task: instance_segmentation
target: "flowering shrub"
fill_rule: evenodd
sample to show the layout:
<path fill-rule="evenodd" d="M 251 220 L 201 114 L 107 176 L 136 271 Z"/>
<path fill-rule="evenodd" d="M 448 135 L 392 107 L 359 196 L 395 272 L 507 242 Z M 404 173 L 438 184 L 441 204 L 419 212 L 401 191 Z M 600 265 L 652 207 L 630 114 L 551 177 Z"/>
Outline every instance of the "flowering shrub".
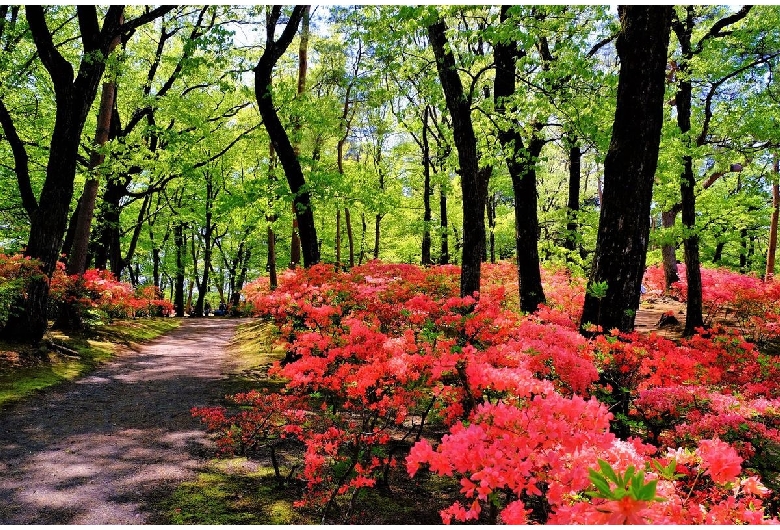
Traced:
<path fill-rule="evenodd" d="M 90 315 L 106 318 L 128 318 L 138 316 L 159 316 L 171 314 L 174 305 L 169 301 L 161 299 L 161 293 L 153 286 L 141 287 L 135 292 L 130 284 L 117 281 L 109 270 L 88 269 L 83 275 L 66 275 L 63 265 L 59 263 L 52 277 L 50 285 L 50 302 L 56 306 L 63 304 L 71 304 L 81 316 L 82 320 L 87 320 Z"/>
<path fill-rule="evenodd" d="M 752 470 L 769 471 L 780 443 L 777 430 L 780 365 L 735 333 L 715 329 L 678 343 L 659 336 L 617 333 L 585 339 L 577 331 L 585 281 L 560 270 L 544 271 L 548 303 L 532 316 L 516 312 L 517 275 L 512 264 L 486 265 L 480 297 L 458 297 L 458 269 L 452 266 L 427 268 L 371 262 L 343 273 L 325 265 L 282 273 L 278 289 L 271 291 L 262 283 L 250 284 L 244 292 L 256 315 L 274 322 L 288 356 L 269 371 L 287 381 L 282 394 L 236 395 L 234 402 L 245 407 L 234 415 L 220 408 L 196 410 L 224 450 L 240 451 L 249 446 L 293 438 L 302 444 L 300 477 L 307 484 L 301 505 L 321 507 L 325 514 L 363 488 L 388 483 L 388 473 L 399 466 L 419 480 L 424 470 L 460 481 L 462 499 L 442 512 L 443 522 L 479 520 L 511 523 L 585 523 L 720 524 L 778 522 L 766 515 L 764 500 L 771 493 Z M 440 438 L 431 437 L 429 427 L 448 432 Z"/>
<path fill-rule="evenodd" d="M 26 288 L 30 279 L 43 275 L 38 263 L 34 260 L 25 257 L 20 254 L 12 255 L 7 255 L 0 252 L 0 326 L 4 325 L 10 315 L 10 312 L 13 305 L 19 298 L 24 296 Z"/>

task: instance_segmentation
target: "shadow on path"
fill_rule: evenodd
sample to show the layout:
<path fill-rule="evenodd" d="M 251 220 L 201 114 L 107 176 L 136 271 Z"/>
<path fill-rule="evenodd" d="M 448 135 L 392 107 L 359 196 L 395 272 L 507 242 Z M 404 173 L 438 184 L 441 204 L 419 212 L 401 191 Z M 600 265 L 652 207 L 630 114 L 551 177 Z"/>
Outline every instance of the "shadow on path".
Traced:
<path fill-rule="evenodd" d="M 144 508 L 145 499 L 194 476 L 197 468 L 210 453 L 210 445 L 199 422 L 191 417 L 190 408 L 217 403 L 223 397 L 225 380 L 231 368 L 226 349 L 239 321 L 231 319 L 185 319 L 180 327 L 167 335 L 142 346 L 139 352 L 126 351 L 110 363 L 78 381 L 0 411 L 0 524 L 145 524 L 149 515 Z"/>

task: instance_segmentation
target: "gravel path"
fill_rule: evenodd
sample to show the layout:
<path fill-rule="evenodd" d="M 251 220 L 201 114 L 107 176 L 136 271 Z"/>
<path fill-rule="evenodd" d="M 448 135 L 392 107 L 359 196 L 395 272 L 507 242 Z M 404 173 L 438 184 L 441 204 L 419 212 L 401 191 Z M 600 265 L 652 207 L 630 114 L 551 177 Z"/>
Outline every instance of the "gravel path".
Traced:
<path fill-rule="evenodd" d="M 139 352 L 128 351 L 84 378 L 0 411 L 0 524 L 142 524 L 150 522 L 147 502 L 184 480 L 194 477 L 197 469 L 209 455 L 211 447 L 199 422 L 191 417 L 190 407 L 216 403 L 224 394 L 222 387 L 231 366 L 225 349 L 239 321 L 228 319 L 184 319 L 178 329 L 141 347 Z"/>

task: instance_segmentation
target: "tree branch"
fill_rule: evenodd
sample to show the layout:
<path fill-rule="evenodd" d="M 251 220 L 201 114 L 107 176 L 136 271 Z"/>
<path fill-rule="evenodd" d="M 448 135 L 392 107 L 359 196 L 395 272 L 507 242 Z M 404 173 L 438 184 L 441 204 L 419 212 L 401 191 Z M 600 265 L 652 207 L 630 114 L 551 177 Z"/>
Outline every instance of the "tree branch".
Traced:
<path fill-rule="evenodd" d="M 57 50 L 53 43 L 52 36 L 46 22 L 43 7 L 39 5 L 30 5 L 25 8 L 27 21 L 39 56 L 45 68 L 49 73 L 54 84 L 55 91 L 58 95 L 72 84 L 74 75 L 73 67 Z"/>
<path fill-rule="evenodd" d="M 31 185 L 29 173 L 29 159 L 23 143 L 19 137 L 11 117 L 1 98 L 0 101 L 0 124 L 11 147 L 14 158 L 14 169 L 23 206 L 29 217 L 31 218 L 38 207 Z"/>

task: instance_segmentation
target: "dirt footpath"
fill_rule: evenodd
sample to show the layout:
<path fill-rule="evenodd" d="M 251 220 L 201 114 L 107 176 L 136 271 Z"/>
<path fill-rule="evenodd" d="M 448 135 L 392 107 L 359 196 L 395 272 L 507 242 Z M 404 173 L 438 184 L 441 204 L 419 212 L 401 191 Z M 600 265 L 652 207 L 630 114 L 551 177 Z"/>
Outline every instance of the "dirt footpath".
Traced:
<path fill-rule="evenodd" d="M 144 524 L 150 522 L 147 502 L 184 480 L 194 477 L 198 467 L 209 456 L 211 448 L 198 421 L 191 417 L 190 407 L 217 403 L 224 394 L 223 385 L 231 366 L 225 349 L 239 321 L 231 319 L 207 318 L 203 319 L 184 319 L 180 327 L 169 334 L 145 345 L 137 352 L 127 351 L 110 363 L 82 379 L 0 411 L 0 524 Z"/>

